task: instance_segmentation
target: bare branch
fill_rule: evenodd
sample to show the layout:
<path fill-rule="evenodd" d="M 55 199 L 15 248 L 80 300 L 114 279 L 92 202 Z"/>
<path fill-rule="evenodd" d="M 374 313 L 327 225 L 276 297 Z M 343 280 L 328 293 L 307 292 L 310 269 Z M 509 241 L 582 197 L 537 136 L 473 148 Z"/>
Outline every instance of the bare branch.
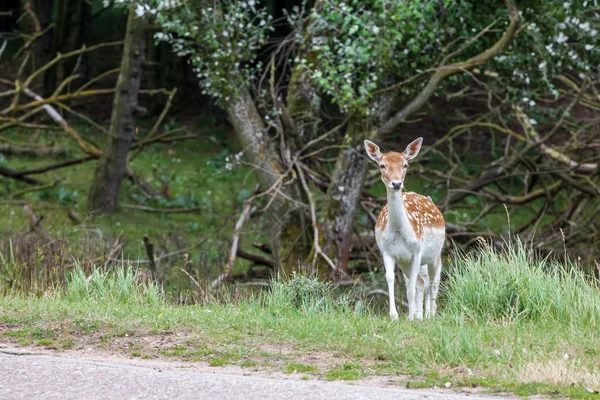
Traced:
<path fill-rule="evenodd" d="M 396 127 L 421 108 L 433 94 L 443 80 L 448 77 L 464 71 L 470 70 L 483 64 L 498 55 L 502 53 L 514 37 L 520 25 L 520 20 L 516 6 L 512 0 L 505 0 L 510 16 L 510 23 L 504 35 L 492 46 L 480 54 L 465 61 L 439 67 L 419 94 L 407 105 L 377 129 L 377 136 L 382 136 L 391 133 Z"/>

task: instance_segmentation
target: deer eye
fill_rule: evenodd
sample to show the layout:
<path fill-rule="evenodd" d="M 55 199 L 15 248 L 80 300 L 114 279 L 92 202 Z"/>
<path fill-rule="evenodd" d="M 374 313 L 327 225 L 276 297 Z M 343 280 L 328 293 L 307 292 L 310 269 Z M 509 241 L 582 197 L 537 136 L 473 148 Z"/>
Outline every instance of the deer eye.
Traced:
<path fill-rule="evenodd" d="M 408 164 L 404 164 L 403 168 L 406 169 L 408 168 Z"/>
<path fill-rule="evenodd" d="M 385 170 L 386 168 L 387 167 L 383 164 L 380 164 L 380 168 L 381 170 Z"/>

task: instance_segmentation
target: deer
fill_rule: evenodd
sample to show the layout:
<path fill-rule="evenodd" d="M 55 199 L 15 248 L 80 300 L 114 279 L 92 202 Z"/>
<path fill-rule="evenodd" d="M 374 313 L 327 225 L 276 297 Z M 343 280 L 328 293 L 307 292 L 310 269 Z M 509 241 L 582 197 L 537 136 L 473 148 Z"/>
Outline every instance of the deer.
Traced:
<path fill-rule="evenodd" d="M 402 153 L 394 152 L 382 153 L 378 145 L 368 140 L 364 141 L 366 151 L 369 158 L 376 162 L 381 173 L 381 178 L 387 190 L 387 203 L 382 209 L 376 222 L 375 235 L 377 244 L 382 254 L 389 294 L 390 316 L 393 320 L 398 320 L 394 294 L 395 266 L 397 262 L 405 278 L 408 307 L 408 320 L 423 319 L 423 293 L 425 298 L 425 317 L 429 318 L 437 313 L 437 296 L 439 289 L 442 266 L 441 254 L 445 240 L 445 222 L 442 214 L 431 198 L 412 192 L 404 192 L 404 184 L 410 161 L 414 159 L 420 151 L 423 139 L 419 138 L 410 143 Z"/>

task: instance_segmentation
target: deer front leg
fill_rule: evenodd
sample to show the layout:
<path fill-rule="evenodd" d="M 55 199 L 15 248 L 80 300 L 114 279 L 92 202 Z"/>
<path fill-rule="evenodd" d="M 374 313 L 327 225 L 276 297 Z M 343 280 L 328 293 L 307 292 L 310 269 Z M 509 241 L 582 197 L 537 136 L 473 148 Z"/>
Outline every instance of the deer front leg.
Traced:
<path fill-rule="evenodd" d="M 395 276 L 394 272 L 395 268 L 395 260 L 389 254 L 384 254 L 383 257 L 385 267 L 386 275 L 386 280 L 388 285 L 389 297 L 390 313 L 390 317 L 394 320 L 398 320 L 398 314 L 396 308 L 394 292 L 394 282 Z"/>
<path fill-rule="evenodd" d="M 416 319 L 414 318 L 422 319 L 422 307 L 421 309 L 420 318 L 417 309 L 417 281 L 420 270 L 421 255 L 419 254 L 412 259 L 410 264 L 410 268 L 408 272 L 407 291 L 407 298 L 409 306 L 409 314 L 408 319 L 411 320 Z M 422 296 L 421 298 L 421 308 L 422 306 Z"/>

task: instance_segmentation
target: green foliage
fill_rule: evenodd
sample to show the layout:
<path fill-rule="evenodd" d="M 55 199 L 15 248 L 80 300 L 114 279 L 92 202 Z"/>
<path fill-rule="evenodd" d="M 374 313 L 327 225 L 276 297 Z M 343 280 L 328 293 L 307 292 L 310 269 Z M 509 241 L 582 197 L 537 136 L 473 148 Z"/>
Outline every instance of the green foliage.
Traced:
<path fill-rule="evenodd" d="M 484 250 L 458 257 L 453 266 L 449 278 L 447 293 L 447 307 L 443 312 L 458 317 L 463 317 L 486 321 L 515 321 L 522 320 L 581 326 L 594 325 L 600 322 L 600 296 L 598 292 L 598 282 L 592 278 L 587 278 L 574 266 L 564 266 L 548 260 L 536 260 L 520 242 L 514 247 L 509 247 L 504 253 L 492 250 Z"/>
<path fill-rule="evenodd" d="M 517 2 L 524 22 L 524 27 L 505 55 L 498 57 L 489 64 L 488 68 L 499 73 L 499 79 L 492 81 L 490 85 L 504 89 L 528 107 L 534 107 L 536 98 L 552 95 L 558 96 L 554 79 L 559 75 L 566 73 L 578 75 L 583 79 L 597 69 L 600 59 L 600 53 L 598 49 L 600 24 L 591 1 L 582 0 L 564 1 L 543 1 Z"/>
<path fill-rule="evenodd" d="M 315 60 L 300 59 L 298 68 L 307 67 L 312 71 L 312 77 L 326 94 L 346 112 L 357 112 L 369 114 L 374 111 L 372 101 L 374 91 L 382 86 L 388 84 L 394 79 L 405 80 L 431 66 L 439 56 L 439 45 L 459 34 L 452 26 L 444 25 L 440 15 L 442 10 L 451 14 L 461 9 L 460 3 L 435 1 L 391 2 L 380 0 L 364 1 L 360 0 L 346 1 L 324 1 L 322 9 L 313 9 L 310 16 L 313 21 L 308 36 L 298 36 L 302 40 L 309 40 L 308 45 L 317 55 Z M 313 32 L 319 34 L 318 38 L 311 37 Z M 451 28 L 455 31 L 454 35 L 449 35 Z"/>
<path fill-rule="evenodd" d="M 138 16 L 153 20 L 161 26 L 163 30 L 155 35 L 155 40 L 168 42 L 177 56 L 189 58 L 200 81 L 204 93 L 219 99 L 226 99 L 235 95 L 240 85 L 251 83 L 261 67 L 260 62 L 255 62 L 259 51 L 266 43 L 268 33 L 273 30 L 270 22 L 272 18 L 255 0 L 243 1 L 226 0 L 207 4 L 191 1 L 163 0 L 136 0 Z"/>
<path fill-rule="evenodd" d="M 322 9 L 313 10 L 311 31 L 319 33 L 318 40 L 302 35 L 297 36 L 302 43 L 308 37 L 311 48 L 318 55 L 315 60 L 300 59 L 298 65 L 310 68 L 314 80 L 321 88 L 344 111 L 370 114 L 379 110 L 373 94 L 378 90 L 404 81 L 399 87 L 405 97 L 414 96 L 424 83 L 424 79 L 415 79 L 420 74 L 439 65 L 441 58 L 460 49 L 465 50 L 451 62 L 470 57 L 481 52 L 492 45 L 509 24 L 504 2 L 490 1 L 441 1 L 388 2 L 383 0 L 355 1 L 330 0 L 323 3 Z M 505 55 L 497 57 L 486 68 L 498 73 L 498 78 L 488 82 L 493 87 L 508 90 L 510 94 L 524 100 L 527 105 L 535 105 L 533 98 L 556 92 L 553 80 L 556 76 L 567 71 L 586 76 L 600 60 L 600 54 L 596 51 L 598 40 L 598 23 L 588 1 L 535 1 L 517 3 L 524 26 Z M 491 26 L 496 33 L 487 33 L 473 42 L 468 41 Z M 453 81 L 469 79 L 465 76 L 456 76 Z"/>

